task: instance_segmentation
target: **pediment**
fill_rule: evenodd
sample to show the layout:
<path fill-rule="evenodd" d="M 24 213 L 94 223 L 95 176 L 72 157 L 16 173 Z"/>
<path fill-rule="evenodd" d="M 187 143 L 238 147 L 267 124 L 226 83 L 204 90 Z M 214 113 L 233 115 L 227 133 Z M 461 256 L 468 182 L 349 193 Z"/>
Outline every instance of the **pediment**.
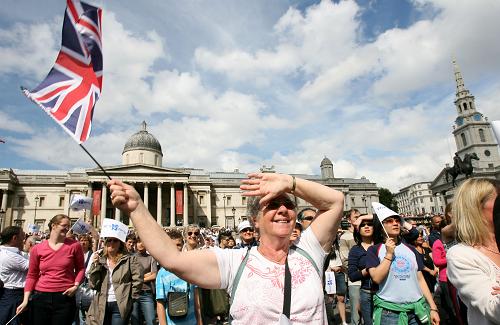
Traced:
<path fill-rule="evenodd" d="M 107 173 L 111 175 L 141 175 L 139 174 L 170 176 L 189 176 L 189 173 L 184 170 L 180 169 L 162 167 L 140 164 L 133 164 L 131 165 L 126 165 L 108 166 L 104 167 Z M 85 171 L 90 175 L 104 175 L 100 168 L 95 168 Z"/>

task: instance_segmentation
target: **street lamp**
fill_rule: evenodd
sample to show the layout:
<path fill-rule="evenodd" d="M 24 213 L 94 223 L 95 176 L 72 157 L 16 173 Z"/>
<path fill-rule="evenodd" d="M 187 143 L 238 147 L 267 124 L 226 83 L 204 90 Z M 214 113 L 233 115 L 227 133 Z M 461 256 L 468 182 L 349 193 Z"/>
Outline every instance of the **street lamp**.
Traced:
<path fill-rule="evenodd" d="M 36 196 L 35 199 L 35 204 L 34 219 L 36 220 L 37 207 L 38 205 L 39 200 L 39 196 Z"/>
<path fill-rule="evenodd" d="M 0 231 L 4 230 L 3 229 L 3 224 L 6 213 L 3 209 L 0 209 Z"/>
<path fill-rule="evenodd" d="M 236 208 L 233 206 L 232 211 L 233 215 L 233 219 L 235 216 Z"/>
<path fill-rule="evenodd" d="M 225 195 L 223 195 L 224 212 L 224 217 L 225 217 L 224 219 L 225 223 L 225 227 L 227 227 L 227 222 L 226 207 L 226 200 L 227 196 Z"/>

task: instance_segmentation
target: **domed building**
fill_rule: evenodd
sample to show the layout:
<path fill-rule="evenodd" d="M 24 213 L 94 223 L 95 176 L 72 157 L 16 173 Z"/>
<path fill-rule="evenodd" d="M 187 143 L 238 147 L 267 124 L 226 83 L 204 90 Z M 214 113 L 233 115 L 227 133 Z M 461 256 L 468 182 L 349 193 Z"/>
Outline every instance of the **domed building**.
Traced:
<path fill-rule="evenodd" d="M 41 231 L 46 231 L 49 220 L 55 215 L 61 213 L 68 214 L 73 222 L 83 217 L 98 228 L 103 218 L 113 218 L 129 224 L 128 218 L 112 207 L 108 190 L 106 186 L 107 175 L 133 185 L 140 194 L 145 204 L 158 223 L 163 226 L 195 224 L 202 226 L 215 225 L 233 227 L 247 218 L 246 213 L 247 198 L 242 196 L 239 188 L 240 182 L 247 175 L 236 170 L 231 172 L 207 171 L 203 169 L 187 168 L 163 167 L 163 154 L 160 142 L 147 129 L 147 124 L 143 121 L 139 131 L 135 133 L 126 141 L 122 153 L 122 164 L 114 166 L 105 166 L 106 175 L 98 168 L 73 171 L 19 170 L 0 168 L 0 228 L 10 225 L 21 225 L 27 232 L 37 226 Z M 355 207 L 363 213 L 368 212 L 372 201 L 378 201 L 378 187 L 365 178 L 358 179 L 348 178 L 334 178 L 333 163 L 326 156 L 321 163 L 321 175 L 294 174 L 298 177 L 315 181 L 342 191 L 345 195 L 345 211 Z M 71 211 L 70 206 L 71 200 L 76 194 L 93 198 L 92 208 L 88 211 Z M 309 206 L 308 202 L 298 199 L 299 209 Z M 275 172 L 274 167 L 263 166 L 261 170 L 265 172 Z"/>
<path fill-rule="evenodd" d="M 122 154 L 122 165 L 137 164 L 143 164 L 161 167 L 163 154 L 159 141 L 151 134 L 147 130 L 147 125 L 144 120 L 141 125 L 141 130 L 131 136 L 125 144 Z"/>

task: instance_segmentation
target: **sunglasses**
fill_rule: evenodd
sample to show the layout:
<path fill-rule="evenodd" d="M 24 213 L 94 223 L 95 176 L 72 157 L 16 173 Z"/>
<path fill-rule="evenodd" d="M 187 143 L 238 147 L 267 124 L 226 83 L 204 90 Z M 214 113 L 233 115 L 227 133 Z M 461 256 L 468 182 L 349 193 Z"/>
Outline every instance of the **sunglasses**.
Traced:
<path fill-rule="evenodd" d="M 399 218 L 385 218 L 387 219 L 383 220 L 383 223 L 386 224 L 387 222 L 387 224 L 391 223 L 389 224 L 396 223 L 400 223 L 400 222 Z"/>
<path fill-rule="evenodd" d="M 192 236 L 194 234 L 195 236 L 199 236 L 200 234 L 200 232 L 199 231 L 191 232 L 193 231 L 189 231 L 187 232 L 188 236 Z"/>
<path fill-rule="evenodd" d="M 373 227 L 373 223 L 371 222 L 365 222 L 360 224 L 360 228 L 367 226 L 372 227 Z"/>
<path fill-rule="evenodd" d="M 118 242 L 119 242 L 119 239 L 113 238 L 108 238 L 108 240 L 107 238 L 105 242 L 107 243 Z"/>
<path fill-rule="evenodd" d="M 305 216 L 307 217 L 303 217 L 302 220 L 311 221 L 315 218 L 312 216 Z"/>
<path fill-rule="evenodd" d="M 253 228 L 245 228 L 240 231 L 241 232 L 253 232 L 254 231 Z"/>
<path fill-rule="evenodd" d="M 266 207 L 267 209 L 272 210 L 279 209 L 282 205 L 286 208 L 290 210 L 296 209 L 295 208 L 295 204 L 291 201 L 287 199 L 283 200 L 274 200 L 270 201 Z"/>

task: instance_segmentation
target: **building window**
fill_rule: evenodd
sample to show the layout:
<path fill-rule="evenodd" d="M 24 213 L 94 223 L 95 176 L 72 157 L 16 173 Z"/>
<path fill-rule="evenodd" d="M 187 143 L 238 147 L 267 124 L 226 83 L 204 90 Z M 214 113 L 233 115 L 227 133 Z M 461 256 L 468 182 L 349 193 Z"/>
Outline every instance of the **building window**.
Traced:
<path fill-rule="evenodd" d="M 231 196 L 226 196 L 226 205 L 229 206 L 231 205 Z"/>
<path fill-rule="evenodd" d="M 144 153 L 140 153 L 139 156 L 139 161 L 140 163 L 144 163 Z"/>
<path fill-rule="evenodd" d="M 57 206 L 62 207 L 64 204 L 65 198 L 63 197 L 65 196 L 60 196 L 59 199 L 59 205 Z"/>
<path fill-rule="evenodd" d="M 463 104 L 464 110 L 467 110 L 467 103 L 465 103 Z"/>
<path fill-rule="evenodd" d="M 433 198 L 431 196 L 430 198 L 430 202 L 433 202 Z"/>
<path fill-rule="evenodd" d="M 423 203 L 423 198 L 420 198 L 420 203 Z"/>
<path fill-rule="evenodd" d="M 466 137 L 464 133 L 461 133 L 461 137 L 462 141 L 464 147 L 467 146 L 467 142 Z"/>
<path fill-rule="evenodd" d="M 242 205 L 245 206 L 247 205 L 247 197 L 242 197 Z"/>
<path fill-rule="evenodd" d="M 25 205 L 25 197 L 23 196 L 19 196 L 18 199 L 18 205 L 16 206 L 20 207 L 24 207 Z"/>
<path fill-rule="evenodd" d="M 489 157 L 491 154 L 492 153 L 488 150 L 485 150 L 484 152 L 485 156 Z"/>
<path fill-rule="evenodd" d="M 199 203 L 200 205 L 204 205 L 204 195 L 200 195 L 199 198 Z"/>
<path fill-rule="evenodd" d="M 484 131 L 483 129 L 479 129 L 478 131 L 479 133 L 480 141 L 482 142 L 486 142 Z"/>
<path fill-rule="evenodd" d="M 39 205 L 37 206 L 42 207 L 44 205 L 45 197 L 41 196 L 39 198 Z"/>

